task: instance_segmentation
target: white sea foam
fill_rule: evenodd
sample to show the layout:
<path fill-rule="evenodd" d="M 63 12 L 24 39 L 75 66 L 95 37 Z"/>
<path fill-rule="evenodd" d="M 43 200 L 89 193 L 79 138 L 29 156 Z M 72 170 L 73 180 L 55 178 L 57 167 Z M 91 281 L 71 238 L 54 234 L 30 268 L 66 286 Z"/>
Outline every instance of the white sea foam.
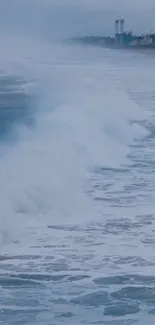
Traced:
<path fill-rule="evenodd" d="M 118 167 L 128 162 L 127 155 L 129 151 L 128 145 L 132 144 L 135 139 L 146 135 L 146 130 L 135 123 L 131 125 L 131 120 L 136 120 L 140 115 L 140 110 L 119 87 L 115 80 L 112 80 L 110 71 L 112 67 L 107 61 L 101 58 L 101 50 L 96 49 L 54 44 L 47 48 L 43 42 L 39 53 L 39 44 L 33 47 L 31 61 L 27 60 L 27 54 L 22 60 L 23 77 L 34 79 L 36 99 L 36 125 L 33 130 L 29 130 L 22 126 L 17 127 L 20 140 L 1 157 L 1 165 L 0 172 L 1 176 L 0 191 L 2 222 L 8 230 L 8 226 L 15 231 L 15 239 L 19 237 L 20 231 L 16 231 L 17 225 L 20 230 L 33 222 L 36 228 L 40 221 L 44 225 L 51 223 L 78 223 L 85 220 L 89 221 L 93 219 L 96 213 L 96 205 L 88 194 L 91 189 L 91 184 L 90 180 L 93 169 L 97 167 Z M 18 68 L 17 58 L 13 57 Z"/>

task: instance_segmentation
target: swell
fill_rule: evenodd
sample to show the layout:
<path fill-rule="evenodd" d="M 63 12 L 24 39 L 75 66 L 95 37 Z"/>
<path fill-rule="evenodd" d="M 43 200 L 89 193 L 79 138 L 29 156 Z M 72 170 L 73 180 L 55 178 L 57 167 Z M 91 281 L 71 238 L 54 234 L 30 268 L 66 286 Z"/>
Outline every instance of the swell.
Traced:
<path fill-rule="evenodd" d="M 15 76 L 3 75 L 3 73 L 0 77 L 0 139 L 1 143 L 7 140 L 12 141 L 16 138 L 15 134 L 15 130 L 18 125 L 21 124 L 29 126 L 33 125 L 34 121 L 34 115 L 32 109 L 32 99 L 33 101 L 32 95 L 25 91 L 25 86 L 27 82 L 23 80 L 23 78 Z"/>

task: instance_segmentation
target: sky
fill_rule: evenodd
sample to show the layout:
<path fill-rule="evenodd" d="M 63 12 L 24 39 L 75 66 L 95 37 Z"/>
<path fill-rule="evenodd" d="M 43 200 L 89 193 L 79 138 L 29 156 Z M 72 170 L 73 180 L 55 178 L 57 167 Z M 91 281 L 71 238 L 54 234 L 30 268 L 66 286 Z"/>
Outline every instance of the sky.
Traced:
<path fill-rule="evenodd" d="M 155 1 L 151 0 L 129 0 L 131 1 L 123 0 L 16 0 L 12 1 L 6 0 L 0 0 L 0 32 L 5 33 L 7 30 L 18 33 L 22 32 L 26 35 L 38 37 L 49 38 L 53 36 L 61 37 L 96 34 L 98 35 L 107 34 L 113 34 L 114 27 L 113 25 L 114 19 L 123 17 L 125 20 L 125 25 L 127 30 L 132 30 L 135 32 L 146 32 L 155 31 L 155 21 L 154 17 Z"/>

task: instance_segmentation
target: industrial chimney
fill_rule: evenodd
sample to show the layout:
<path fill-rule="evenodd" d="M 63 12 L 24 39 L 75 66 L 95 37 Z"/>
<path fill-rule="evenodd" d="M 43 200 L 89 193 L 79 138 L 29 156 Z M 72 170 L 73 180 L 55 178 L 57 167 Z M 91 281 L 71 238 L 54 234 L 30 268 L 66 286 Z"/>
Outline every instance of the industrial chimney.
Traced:
<path fill-rule="evenodd" d="M 118 35 L 119 33 L 119 20 L 117 18 L 115 21 L 115 35 Z"/>
<path fill-rule="evenodd" d="M 124 19 L 121 19 L 120 22 L 120 34 L 123 34 L 124 32 Z"/>
<path fill-rule="evenodd" d="M 120 44 L 123 45 L 124 41 L 124 19 L 121 19 L 120 22 Z"/>

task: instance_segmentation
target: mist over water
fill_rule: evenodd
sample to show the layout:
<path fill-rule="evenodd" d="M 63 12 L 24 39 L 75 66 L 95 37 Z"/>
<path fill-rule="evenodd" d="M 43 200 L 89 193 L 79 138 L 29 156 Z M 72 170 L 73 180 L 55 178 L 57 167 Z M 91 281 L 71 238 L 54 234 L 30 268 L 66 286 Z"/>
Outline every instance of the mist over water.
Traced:
<path fill-rule="evenodd" d="M 96 5 L 92 2 L 85 2 L 82 7 L 80 2 L 73 5 L 66 1 L 66 7 L 60 2 L 41 1 L 21 2 L 16 0 L 12 4 L 2 1 L 0 5 L 1 44 L 0 63 L 0 210 L 0 324 L 59 324 L 63 322 L 67 324 L 116 324 L 123 325 L 153 323 L 154 317 L 155 287 L 154 268 L 154 189 L 155 185 L 154 170 L 154 57 L 138 53 L 112 51 L 99 48 L 67 44 L 66 38 L 74 35 L 90 33 L 94 29 L 90 19 L 95 9 L 96 14 L 101 8 L 105 16 L 113 17 L 115 7 L 111 12 L 107 2 L 103 5 L 98 1 Z M 79 28 L 79 16 L 84 23 Z M 97 25 L 96 32 L 103 29 Z"/>

